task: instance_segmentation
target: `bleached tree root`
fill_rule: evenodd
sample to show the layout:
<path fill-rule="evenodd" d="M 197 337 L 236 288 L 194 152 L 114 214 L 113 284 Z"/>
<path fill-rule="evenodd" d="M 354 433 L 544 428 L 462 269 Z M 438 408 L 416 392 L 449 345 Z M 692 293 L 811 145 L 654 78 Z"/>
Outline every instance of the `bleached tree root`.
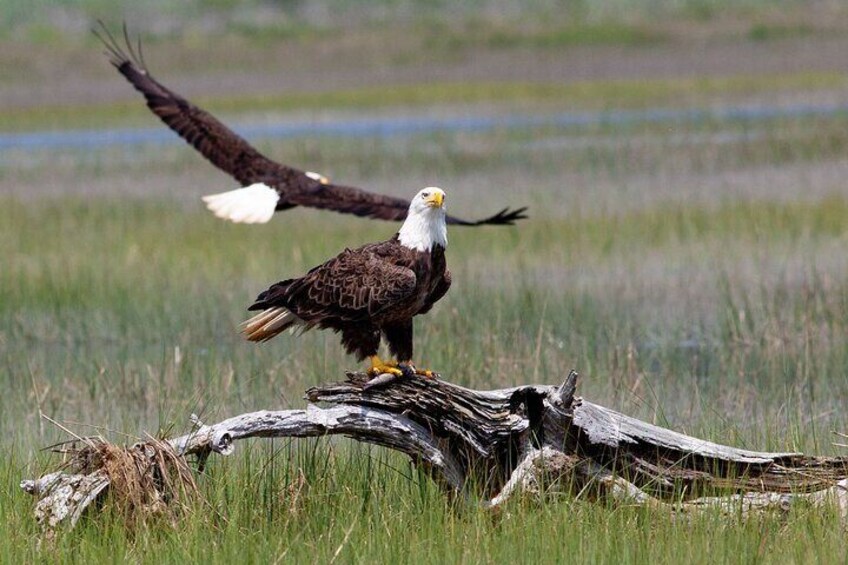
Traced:
<path fill-rule="evenodd" d="M 841 517 L 848 518 L 848 459 L 809 457 L 799 453 L 773 453 L 744 450 L 705 441 L 646 423 L 576 397 L 577 373 L 571 372 L 561 386 L 535 385 L 488 391 L 471 390 L 440 380 L 417 377 L 396 379 L 385 375 L 369 381 L 365 374 L 350 373 L 345 382 L 309 389 L 305 394 L 310 403 L 305 410 L 261 411 L 239 415 L 209 426 L 194 419 L 194 431 L 171 440 L 145 442 L 126 448 L 139 468 L 149 488 L 163 491 L 149 499 L 157 503 L 174 498 L 175 484 L 191 485 L 178 461 L 195 454 L 202 465 L 211 453 L 231 454 L 235 441 L 255 437 L 313 437 L 338 434 L 405 453 L 451 496 L 481 501 L 487 507 L 497 509 L 513 496 L 559 492 L 590 499 L 668 508 L 676 513 L 689 514 L 711 509 L 737 516 L 767 510 L 786 511 L 797 503 L 815 506 L 834 505 Z M 118 486 L 108 469 L 91 464 L 91 447 L 81 447 L 64 470 L 20 483 L 24 490 L 39 497 L 35 516 L 48 532 L 64 522 L 72 526 L 87 507 Z M 175 468 L 179 480 L 169 479 Z"/>
<path fill-rule="evenodd" d="M 717 511 L 728 516 L 746 516 L 750 514 L 767 511 L 786 513 L 800 505 L 811 507 L 825 507 L 831 504 L 843 519 L 848 518 L 848 479 L 840 480 L 830 487 L 806 493 L 770 492 L 750 492 L 677 501 L 664 501 L 647 493 L 629 481 L 597 465 L 590 460 L 582 460 L 548 447 L 540 449 L 531 449 L 514 471 L 503 489 L 492 499 L 485 504 L 491 508 L 502 506 L 508 499 L 517 494 L 538 496 L 543 494 L 566 493 L 579 496 L 594 485 L 594 497 L 600 494 L 618 503 L 629 505 L 642 505 L 660 509 L 665 508 L 676 513 L 687 515 L 708 511 L 713 512 Z"/>
<path fill-rule="evenodd" d="M 48 474 L 36 480 L 25 480 L 21 482 L 21 488 L 26 492 L 39 498 L 34 511 L 37 520 L 47 532 L 51 532 L 64 522 L 70 527 L 74 526 L 88 506 L 94 502 L 109 486 L 109 478 L 103 469 L 87 474 L 69 474 L 61 471 Z"/>

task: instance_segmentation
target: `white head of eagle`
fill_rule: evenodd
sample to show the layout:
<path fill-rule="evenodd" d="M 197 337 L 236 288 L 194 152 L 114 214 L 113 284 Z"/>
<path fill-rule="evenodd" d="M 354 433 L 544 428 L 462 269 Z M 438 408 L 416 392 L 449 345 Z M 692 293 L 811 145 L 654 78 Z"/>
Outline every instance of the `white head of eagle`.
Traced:
<path fill-rule="evenodd" d="M 447 244 L 446 210 L 445 203 L 446 193 L 440 188 L 436 187 L 426 187 L 417 193 L 410 204 L 407 216 L 398 233 L 398 240 L 403 246 L 420 251 L 431 251 L 435 245 L 446 248 Z"/>

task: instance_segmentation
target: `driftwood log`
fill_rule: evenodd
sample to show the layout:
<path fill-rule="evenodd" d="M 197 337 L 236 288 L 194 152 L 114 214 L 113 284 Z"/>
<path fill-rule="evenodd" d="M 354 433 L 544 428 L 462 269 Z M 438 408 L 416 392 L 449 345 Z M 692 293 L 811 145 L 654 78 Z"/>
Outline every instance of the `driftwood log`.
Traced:
<path fill-rule="evenodd" d="M 181 437 L 140 443 L 124 449 L 131 454 L 140 473 L 154 477 L 147 482 L 155 486 L 168 483 L 162 461 L 184 461 L 187 455 L 198 456 L 200 472 L 209 454 L 231 454 L 234 441 L 254 437 L 311 437 L 338 434 L 405 453 L 443 488 L 449 496 L 495 509 L 516 494 L 563 492 L 593 500 L 609 498 L 630 504 L 655 505 L 680 514 L 710 508 L 740 515 L 766 509 L 786 511 L 799 501 L 816 506 L 834 503 L 841 517 L 848 518 L 848 457 L 809 457 L 799 453 L 769 453 L 738 449 L 691 437 L 635 419 L 575 396 L 578 375 L 572 371 L 561 385 L 532 385 L 489 391 L 472 390 L 437 379 L 383 375 L 372 380 L 360 373 L 348 373 L 346 381 L 306 390 L 306 410 L 260 411 L 239 415 L 209 426 L 194 419 L 194 431 Z M 103 440 L 88 440 L 71 452 L 75 455 L 60 471 L 20 483 L 24 490 L 39 497 L 35 512 L 38 520 L 49 532 L 62 523 L 73 525 L 90 503 L 107 494 L 114 479 L 103 466 L 91 462 L 103 460 Z M 160 504 L 169 498 L 166 493 L 152 498 Z M 171 451 L 164 458 L 161 449 Z"/>

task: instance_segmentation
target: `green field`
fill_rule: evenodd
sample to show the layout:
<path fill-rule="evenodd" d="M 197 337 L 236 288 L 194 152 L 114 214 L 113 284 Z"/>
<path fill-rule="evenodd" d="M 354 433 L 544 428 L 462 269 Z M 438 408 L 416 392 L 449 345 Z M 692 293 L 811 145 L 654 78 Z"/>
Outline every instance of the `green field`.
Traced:
<path fill-rule="evenodd" d="M 434 312 L 417 322 L 419 361 L 461 384 L 485 388 L 532 381 L 557 382 L 572 366 L 583 373 L 582 394 L 637 416 L 711 439 L 752 448 L 834 453 L 831 431 L 848 429 L 844 411 L 848 294 L 844 248 L 848 198 L 840 181 L 843 124 L 802 122 L 763 124 L 763 134 L 725 147 L 711 142 L 708 133 L 739 126 L 723 123 L 688 131 L 695 144 L 680 146 L 650 127 L 636 132 L 579 132 L 596 144 L 560 149 L 563 132 L 534 131 L 414 138 L 398 143 L 320 140 L 265 143 L 269 153 L 304 160 L 315 154 L 319 165 L 364 184 L 391 191 L 392 170 L 406 170 L 412 179 L 396 193 L 412 192 L 437 170 L 456 214 L 470 214 L 472 200 L 483 194 L 479 209 L 529 203 L 533 218 L 512 229 L 452 230 L 449 257 L 456 285 Z M 342 248 L 389 235 L 394 226 L 306 211 L 290 211 L 263 228 L 223 224 L 201 209 L 196 196 L 228 185 L 228 181 L 183 147 L 72 156 L 49 164 L 48 154 L 7 165 L 3 179 L 20 187 L 20 195 L 4 198 L 0 223 L 3 263 L 0 303 L 4 404 L 0 425 L 7 453 L 0 471 L 6 485 L 0 512 L 11 533 L 0 541 L 0 558 L 36 554 L 30 498 L 16 490 L 17 481 L 57 463 L 37 449 L 65 436 L 38 416 L 40 411 L 77 429 L 127 442 L 119 433 L 185 429 L 193 411 L 209 422 L 243 411 L 301 406 L 305 387 L 337 378 L 352 365 L 331 335 L 314 333 L 257 346 L 242 341 L 234 330 L 255 292 L 281 277 L 299 273 Z M 314 442 L 254 442 L 230 460 L 215 460 L 200 483 L 209 505 L 176 525 L 155 524 L 127 532 L 119 516 L 102 516 L 59 542 L 48 554 L 80 559 L 221 560 L 246 554 L 265 562 L 284 551 L 289 558 L 328 560 L 340 546 L 342 560 L 491 561 L 576 556 L 637 562 L 686 556 L 695 561 L 789 557 L 800 561 L 845 553 L 844 535 L 832 516 L 819 512 L 726 523 L 716 516 L 683 523 L 661 513 L 632 508 L 599 508 L 576 499 L 517 504 L 505 519 L 450 508 L 426 478 L 417 475 L 400 457 L 337 440 Z M 24 196 L 25 188 L 60 182 L 67 195 Z M 552 149 L 527 148 L 527 139 L 550 141 Z"/>
<path fill-rule="evenodd" d="M 131 443 L 144 433 L 174 435 L 187 431 L 192 412 L 209 423 L 243 412 L 304 406 L 303 391 L 356 367 L 333 335 L 315 332 L 258 345 L 243 341 L 236 329 L 253 297 L 270 283 L 302 272 L 346 247 L 388 237 L 397 226 L 307 210 L 290 210 L 263 227 L 225 224 L 204 210 L 198 196 L 233 188 L 233 182 L 182 144 L 99 149 L 5 150 L 0 157 L 0 435 L 4 456 L 0 463 L 0 563 L 29 562 L 480 562 L 747 562 L 845 562 L 848 544 L 836 513 L 812 508 L 742 520 L 709 514 L 683 520 L 656 509 L 598 505 L 578 497 L 512 501 L 503 513 L 451 505 L 431 481 L 398 455 L 343 439 L 243 442 L 231 458 L 213 458 L 198 482 L 203 497 L 175 522 L 160 519 L 132 525 L 110 504 L 52 544 L 39 545 L 32 498 L 18 490 L 18 482 L 55 468 L 61 459 L 39 449 L 68 437 L 41 413 L 76 431 Z M 530 218 L 511 228 L 451 229 L 448 255 L 454 283 L 449 295 L 416 324 L 416 360 L 454 382 L 477 388 L 560 382 L 571 367 L 581 372 L 580 395 L 634 416 L 713 441 L 753 449 L 842 454 L 833 431 L 848 432 L 848 254 L 848 158 L 848 115 L 747 122 L 547 128 L 354 139 L 312 137 L 281 141 L 256 140 L 263 153 L 344 182 L 410 198 L 423 185 L 438 184 L 448 192 L 450 213 L 477 218 L 507 206 L 529 205 Z M 678 78 L 551 85 L 475 82 L 401 86 L 379 96 L 361 87 L 309 93 L 210 95 L 206 102 L 231 118 L 259 119 L 264 113 L 294 117 L 327 108 L 342 115 L 365 111 L 378 116 L 438 109 L 451 113 L 483 106 L 487 112 L 700 105 L 841 93 L 847 83 L 839 72 L 789 72 L 752 77 Z M 3 131 L 100 125 L 156 125 L 137 99 L 0 109 Z M 689 19 L 721 2 L 688 2 L 681 13 Z M 511 34 L 504 48 L 527 48 Z"/>

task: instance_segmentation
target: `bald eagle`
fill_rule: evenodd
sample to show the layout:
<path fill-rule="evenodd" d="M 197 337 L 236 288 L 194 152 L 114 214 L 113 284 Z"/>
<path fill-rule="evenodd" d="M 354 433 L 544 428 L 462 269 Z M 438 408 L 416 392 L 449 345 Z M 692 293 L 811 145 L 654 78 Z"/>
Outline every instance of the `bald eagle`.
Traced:
<path fill-rule="evenodd" d="M 418 192 L 409 205 L 407 217 L 398 232 L 390 240 L 365 245 L 356 249 L 348 249 L 301 277 L 278 282 L 260 294 L 249 310 L 262 311 L 243 323 L 243 334 L 250 341 L 267 341 L 290 327 L 304 331 L 316 327 L 341 333 L 341 341 L 347 352 L 355 355 L 359 361 L 370 357 L 372 374 L 389 373 L 400 375 L 407 371 L 430 375 L 430 371 L 416 371 L 413 362 L 413 316 L 428 312 L 447 292 L 451 284 L 451 276 L 446 266 L 445 253 L 447 238 L 444 190 L 436 187 L 429 187 Z M 398 361 L 383 362 L 377 354 L 382 333 L 385 338 L 390 352 Z"/>
<path fill-rule="evenodd" d="M 402 199 L 374 193 L 359 188 L 331 183 L 324 175 L 283 165 L 268 158 L 210 114 L 156 81 L 147 70 L 141 55 L 141 44 L 134 48 L 124 25 L 126 52 L 100 21 L 103 33 L 93 32 L 104 43 L 111 63 L 144 96 L 151 111 L 214 165 L 236 179 L 243 188 L 203 197 L 208 207 L 219 218 L 241 223 L 264 223 L 269 221 L 275 212 L 303 206 L 334 211 L 359 216 L 394 221 L 404 220 L 409 202 Z M 467 226 L 492 225 L 512 225 L 515 221 L 526 218 L 526 207 L 513 210 L 505 208 L 492 216 L 474 222 L 447 215 L 446 223 Z"/>

